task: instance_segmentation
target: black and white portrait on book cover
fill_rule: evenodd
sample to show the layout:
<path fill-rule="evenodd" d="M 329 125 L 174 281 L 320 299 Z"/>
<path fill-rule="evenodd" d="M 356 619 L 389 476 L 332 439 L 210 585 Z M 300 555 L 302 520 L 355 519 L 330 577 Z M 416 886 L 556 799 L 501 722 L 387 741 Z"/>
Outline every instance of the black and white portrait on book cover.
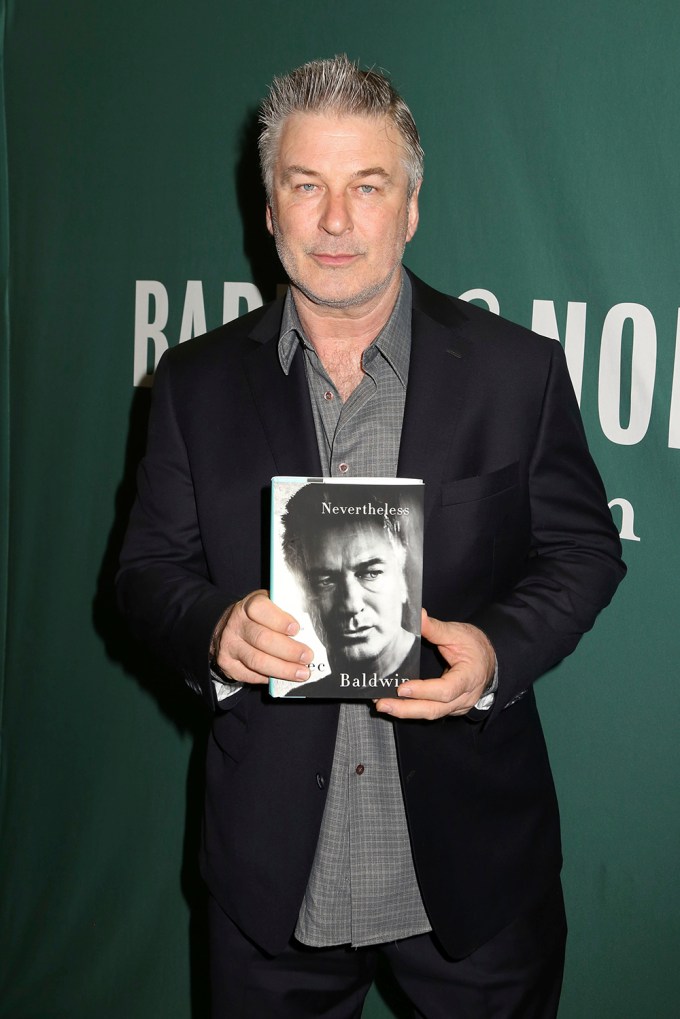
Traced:
<path fill-rule="evenodd" d="M 423 535 L 423 483 L 409 479 L 371 478 L 273 478 L 272 483 L 272 599 L 292 614 L 302 626 L 298 639 L 313 648 L 312 679 L 302 684 L 274 679 L 269 683 L 272 696 L 361 699 L 396 695 L 400 682 L 419 676 Z"/>

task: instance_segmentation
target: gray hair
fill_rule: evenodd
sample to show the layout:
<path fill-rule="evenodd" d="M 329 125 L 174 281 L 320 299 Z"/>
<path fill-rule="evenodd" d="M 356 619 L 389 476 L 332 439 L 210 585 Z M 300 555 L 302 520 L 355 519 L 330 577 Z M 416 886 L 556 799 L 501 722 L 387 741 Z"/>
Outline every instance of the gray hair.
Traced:
<path fill-rule="evenodd" d="M 405 153 L 405 166 L 408 176 L 408 196 L 412 195 L 422 178 L 424 156 L 415 122 L 409 108 L 384 75 L 374 70 L 362 70 L 345 55 L 341 54 L 331 59 L 311 61 L 282 76 L 274 78 L 260 110 L 261 131 L 258 142 L 262 175 L 268 200 L 272 201 L 274 169 L 282 129 L 286 119 L 294 113 L 327 113 L 389 118 L 401 135 Z"/>
<path fill-rule="evenodd" d="M 412 488 L 403 488 L 398 485 L 390 486 L 389 498 L 391 507 L 399 507 L 397 517 L 386 516 L 384 512 L 385 500 L 384 491 L 358 490 L 356 485 L 327 485 L 311 482 L 303 486 L 290 497 L 282 517 L 282 548 L 284 559 L 291 571 L 301 580 L 307 574 L 307 557 L 310 549 L 329 534 L 341 538 L 346 531 L 357 526 L 371 527 L 386 538 L 392 546 L 403 569 L 405 563 L 409 538 L 413 528 L 417 534 L 419 524 L 410 522 L 420 518 L 420 508 Z M 323 505 L 349 509 L 349 514 L 324 513 Z M 358 498 L 362 504 L 360 513 L 356 514 Z"/>

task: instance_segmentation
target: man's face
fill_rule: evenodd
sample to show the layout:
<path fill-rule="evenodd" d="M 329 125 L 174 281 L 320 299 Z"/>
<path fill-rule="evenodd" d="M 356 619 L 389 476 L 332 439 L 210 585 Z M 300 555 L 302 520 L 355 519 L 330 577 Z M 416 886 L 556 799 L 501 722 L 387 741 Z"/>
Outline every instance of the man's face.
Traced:
<path fill-rule="evenodd" d="M 401 633 L 403 605 L 407 597 L 403 563 L 404 557 L 383 530 L 373 525 L 358 523 L 321 536 L 307 551 L 307 595 L 306 604 L 314 629 L 326 647 L 333 669 L 339 661 L 358 666 L 363 662 L 375 661 L 388 652 Z"/>
<path fill-rule="evenodd" d="M 408 178 L 404 163 L 404 149 L 397 129 L 387 119 L 295 113 L 283 125 L 275 167 L 272 200 L 267 209 L 267 227 L 275 238 L 279 257 L 293 285 L 313 304 L 337 309 L 371 307 L 393 282 L 406 242 L 412 238 L 418 222 L 417 192 L 407 199 Z"/>

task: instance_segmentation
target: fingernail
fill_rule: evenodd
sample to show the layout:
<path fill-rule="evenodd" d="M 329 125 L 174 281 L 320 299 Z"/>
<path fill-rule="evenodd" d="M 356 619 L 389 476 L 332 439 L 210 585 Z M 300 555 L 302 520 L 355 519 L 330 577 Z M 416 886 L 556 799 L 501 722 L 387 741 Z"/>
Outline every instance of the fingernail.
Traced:
<path fill-rule="evenodd" d="M 405 697 L 412 697 L 412 690 L 410 687 L 406 687 L 402 685 L 398 689 L 398 696 Z"/>
<path fill-rule="evenodd" d="M 299 626 L 296 622 L 292 622 L 288 624 L 286 632 L 289 635 L 294 636 L 299 631 Z"/>
<path fill-rule="evenodd" d="M 300 680 L 306 680 L 310 678 L 310 673 L 308 669 L 300 669 L 295 672 L 295 677 Z"/>
<path fill-rule="evenodd" d="M 299 659 L 303 664 L 308 665 L 313 659 L 313 654 L 308 651 L 303 651 L 300 655 Z"/>
<path fill-rule="evenodd" d="M 393 705 L 388 702 L 387 702 L 384 707 L 380 708 L 381 712 L 387 714 L 392 714 L 393 712 Z"/>

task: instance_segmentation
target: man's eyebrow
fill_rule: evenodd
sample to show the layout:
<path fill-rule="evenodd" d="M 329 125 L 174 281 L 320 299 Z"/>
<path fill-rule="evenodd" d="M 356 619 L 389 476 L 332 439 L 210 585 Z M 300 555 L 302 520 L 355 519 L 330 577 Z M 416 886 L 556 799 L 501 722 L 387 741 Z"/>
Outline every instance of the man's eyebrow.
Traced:
<path fill-rule="evenodd" d="M 311 168 L 295 164 L 286 167 L 281 176 L 281 181 L 286 184 L 294 175 L 318 178 L 322 175 Z M 351 176 L 352 180 L 362 179 L 368 177 L 375 176 L 382 177 L 386 182 L 390 182 L 393 178 L 383 167 L 377 166 L 356 171 Z"/>
<path fill-rule="evenodd" d="M 377 166 L 357 171 L 352 175 L 352 179 L 358 179 L 371 176 L 377 176 L 381 177 L 387 181 L 391 180 L 391 176 L 384 168 Z"/>
<path fill-rule="evenodd" d="M 365 568 L 369 568 L 375 565 L 385 565 L 387 562 L 387 557 L 377 555 L 353 564 L 352 569 L 355 570 Z"/>
<path fill-rule="evenodd" d="M 287 167 L 283 172 L 281 178 L 284 183 L 288 182 L 290 178 L 296 175 L 319 177 L 320 175 L 318 172 L 303 166 L 294 164 Z"/>
<path fill-rule="evenodd" d="M 317 578 L 323 576 L 330 576 L 338 574 L 343 571 L 330 567 L 322 566 L 318 567 L 312 567 L 308 568 L 307 575 L 311 578 Z"/>
<path fill-rule="evenodd" d="M 366 559 L 362 559 L 351 564 L 349 568 L 355 570 L 370 567 L 374 565 L 385 565 L 389 559 L 385 556 L 379 555 L 374 555 Z M 344 572 L 342 568 L 329 567 L 323 566 L 309 568 L 308 573 L 309 576 L 332 575 Z"/>

